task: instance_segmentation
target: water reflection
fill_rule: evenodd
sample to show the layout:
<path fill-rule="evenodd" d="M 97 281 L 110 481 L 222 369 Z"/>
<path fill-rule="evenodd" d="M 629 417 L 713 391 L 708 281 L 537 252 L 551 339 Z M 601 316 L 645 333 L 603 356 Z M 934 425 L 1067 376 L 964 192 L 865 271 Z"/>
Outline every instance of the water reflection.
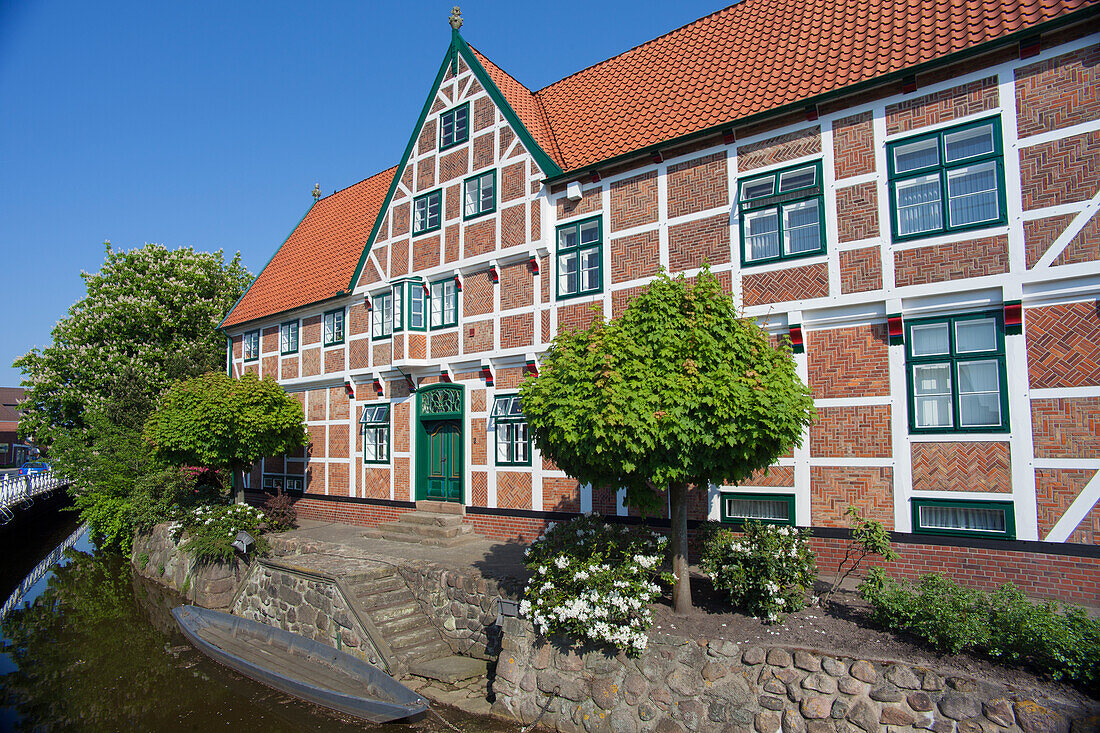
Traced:
<path fill-rule="evenodd" d="M 0 670 L 0 730 L 127 730 L 192 731 L 218 727 L 239 731 L 344 731 L 381 730 L 367 724 L 286 696 L 221 667 L 192 648 L 176 627 L 169 610 L 183 601 L 175 593 L 131 573 L 129 565 L 116 555 L 97 553 L 85 537 L 64 554 L 64 561 L 32 588 L 27 605 L 13 609 L 0 625 L 3 636 Z M 442 715 L 465 731 L 515 731 L 517 727 L 444 709 Z M 431 717 L 411 726 L 387 726 L 385 730 L 445 731 L 450 729 Z"/>

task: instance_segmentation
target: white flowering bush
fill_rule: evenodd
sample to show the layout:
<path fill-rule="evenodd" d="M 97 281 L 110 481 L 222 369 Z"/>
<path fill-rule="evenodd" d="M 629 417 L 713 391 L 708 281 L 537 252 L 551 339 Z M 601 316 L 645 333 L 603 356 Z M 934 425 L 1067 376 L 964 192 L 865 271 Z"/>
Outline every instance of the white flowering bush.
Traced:
<path fill-rule="evenodd" d="M 733 605 L 746 613 L 763 619 L 769 623 L 781 623 L 787 615 L 806 606 L 806 596 L 815 578 L 815 555 L 808 543 L 810 531 L 749 521 L 744 524 L 743 535 L 728 528 L 712 529 L 704 539 L 700 565 L 710 576 L 716 588 L 727 593 Z"/>
<path fill-rule="evenodd" d="M 239 531 L 245 531 L 252 535 L 256 541 L 252 549 L 253 553 L 264 554 L 268 548 L 267 542 L 260 534 L 259 527 L 265 520 L 265 514 L 257 508 L 244 504 L 203 505 L 183 514 L 182 519 L 172 524 L 171 534 L 172 540 L 178 543 L 182 536 L 187 539 L 181 547 L 196 558 L 200 563 L 223 562 L 232 559 L 235 551 L 232 545 Z"/>
<path fill-rule="evenodd" d="M 526 564 L 533 574 L 520 605 L 520 612 L 530 619 L 541 634 L 560 633 L 576 639 L 611 645 L 632 655 L 640 654 L 646 648 L 652 617 L 649 607 L 662 593 L 660 582 L 672 584 L 671 573 L 662 572 L 667 538 L 646 528 L 607 524 L 597 514 L 588 514 L 561 525 L 552 524 L 526 551 Z"/>

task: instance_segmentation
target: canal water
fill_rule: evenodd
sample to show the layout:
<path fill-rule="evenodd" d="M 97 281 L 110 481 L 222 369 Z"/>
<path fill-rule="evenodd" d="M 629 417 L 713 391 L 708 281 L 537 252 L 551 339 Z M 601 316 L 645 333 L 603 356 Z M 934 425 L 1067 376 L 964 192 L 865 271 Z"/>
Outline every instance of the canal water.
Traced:
<path fill-rule="evenodd" d="M 170 610 L 184 601 L 176 594 L 133 573 L 123 557 L 98 551 L 85 534 L 81 534 L 64 556 L 0 622 L 0 731 L 18 730 L 83 731 L 262 731 L 266 733 L 304 731 L 373 731 L 431 733 L 452 732 L 451 724 L 465 733 L 502 733 L 519 730 L 514 724 L 472 716 L 450 708 L 435 707 L 447 723 L 432 715 L 414 724 L 377 726 L 283 695 L 217 664 L 191 647 L 176 626 Z M 15 531 L 15 540 L 0 526 L 0 566 L 4 567 L 0 597 L 7 600 L 14 587 L 75 530 L 72 515 L 64 512 L 48 526 Z"/>

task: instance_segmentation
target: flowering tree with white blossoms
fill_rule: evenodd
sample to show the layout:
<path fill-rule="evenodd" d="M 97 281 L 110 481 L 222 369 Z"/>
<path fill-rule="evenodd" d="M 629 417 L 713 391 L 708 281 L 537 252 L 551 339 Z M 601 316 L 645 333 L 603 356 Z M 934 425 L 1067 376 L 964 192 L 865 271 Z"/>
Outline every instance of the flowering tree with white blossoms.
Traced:
<path fill-rule="evenodd" d="M 673 583 L 672 574 L 660 572 L 668 539 L 646 528 L 607 524 L 598 515 L 588 514 L 561 525 L 552 524 L 526 551 L 526 563 L 532 574 L 519 609 L 542 634 L 561 633 L 577 639 L 611 645 L 634 656 L 646 649 L 652 617 L 649 607 L 663 592 L 658 582 Z"/>
<path fill-rule="evenodd" d="M 806 595 L 815 578 L 815 555 L 808 544 L 809 530 L 801 530 L 788 526 L 779 526 L 749 521 L 744 524 L 744 535 L 739 535 L 727 528 L 712 531 L 705 539 L 700 566 L 712 577 L 716 588 L 727 592 L 733 605 L 770 623 L 782 622 L 787 614 L 802 609 L 806 604 Z"/>

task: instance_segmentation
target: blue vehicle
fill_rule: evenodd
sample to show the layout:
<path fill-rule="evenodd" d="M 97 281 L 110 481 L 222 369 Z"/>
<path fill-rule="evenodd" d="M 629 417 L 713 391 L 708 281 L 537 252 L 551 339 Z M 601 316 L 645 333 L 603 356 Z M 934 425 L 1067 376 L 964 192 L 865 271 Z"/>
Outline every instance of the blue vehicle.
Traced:
<path fill-rule="evenodd" d="M 19 475 L 33 475 L 51 470 L 51 466 L 47 462 L 41 461 L 25 462 L 19 469 Z"/>

